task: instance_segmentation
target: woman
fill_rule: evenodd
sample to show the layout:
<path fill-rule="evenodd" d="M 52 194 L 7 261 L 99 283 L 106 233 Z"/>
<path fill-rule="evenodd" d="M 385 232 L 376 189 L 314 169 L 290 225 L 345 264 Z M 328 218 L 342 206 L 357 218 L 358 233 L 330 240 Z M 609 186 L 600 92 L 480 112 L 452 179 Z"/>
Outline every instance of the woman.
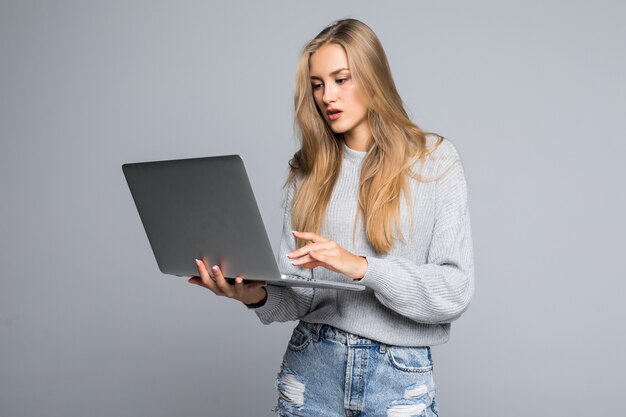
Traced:
<path fill-rule="evenodd" d="M 198 263 L 199 276 L 190 278 L 190 282 L 207 287 L 216 294 L 233 298 L 253 308 L 262 322 L 300 320 L 290 339 L 277 380 L 279 395 L 276 411 L 279 415 L 334 416 L 352 415 L 375 416 L 438 416 L 430 346 L 447 342 L 451 323 L 467 309 L 474 290 L 473 250 L 464 170 L 456 147 L 439 135 L 427 134 L 410 121 L 393 81 L 387 59 L 378 38 L 368 26 L 356 19 L 343 19 L 328 26 L 304 47 L 297 71 L 294 112 L 302 146 L 290 162 L 279 262 L 281 273 L 339 281 L 357 281 L 367 289 L 359 292 L 324 289 L 266 286 L 261 283 L 244 284 L 240 276 L 229 286 L 216 265 L 210 274 L 202 262 Z"/>

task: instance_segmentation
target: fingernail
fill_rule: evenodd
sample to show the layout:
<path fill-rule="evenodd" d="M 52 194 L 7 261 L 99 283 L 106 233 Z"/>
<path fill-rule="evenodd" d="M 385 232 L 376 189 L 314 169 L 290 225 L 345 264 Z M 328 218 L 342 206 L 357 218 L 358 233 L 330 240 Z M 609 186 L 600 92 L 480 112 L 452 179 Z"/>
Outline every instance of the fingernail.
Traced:
<path fill-rule="evenodd" d="M 217 270 L 219 269 L 217 265 L 215 265 L 211 268 L 215 271 L 219 271 Z"/>
<path fill-rule="evenodd" d="M 201 261 L 197 259 L 195 259 L 197 265 L 200 266 L 201 265 Z"/>

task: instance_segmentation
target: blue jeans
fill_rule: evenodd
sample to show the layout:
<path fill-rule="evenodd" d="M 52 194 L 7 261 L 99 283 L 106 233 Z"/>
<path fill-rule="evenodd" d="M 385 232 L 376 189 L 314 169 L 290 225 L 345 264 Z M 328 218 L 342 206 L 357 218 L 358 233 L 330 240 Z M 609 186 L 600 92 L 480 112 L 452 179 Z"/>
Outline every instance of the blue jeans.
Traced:
<path fill-rule="evenodd" d="M 433 364 L 429 347 L 406 347 L 392 346 L 345 332 L 326 324 L 312 324 L 300 321 L 294 330 L 283 358 L 281 369 L 276 382 L 279 396 L 276 411 L 279 416 L 298 416 L 405 417 L 415 416 L 424 417 L 438 417 L 438 406 L 434 396 L 436 391 L 433 376 Z"/>

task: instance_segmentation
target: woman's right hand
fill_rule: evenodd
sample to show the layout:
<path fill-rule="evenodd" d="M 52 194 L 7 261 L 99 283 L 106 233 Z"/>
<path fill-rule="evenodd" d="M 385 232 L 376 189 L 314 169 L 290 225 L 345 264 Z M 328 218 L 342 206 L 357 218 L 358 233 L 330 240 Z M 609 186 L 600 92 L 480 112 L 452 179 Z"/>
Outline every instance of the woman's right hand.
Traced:
<path fill-rule="evenodd" d="M 235 278 L 235 284 L 229 284 L 224 277 L 220 268 L 216 265 L 212 267 L 210 272 L 202 261 L 196 259 L 199 276 L 193 276 L 188 281 L 189 283 L 201 286 L 210 290 L 218 296 L 225 296 L 239 301 L 247 305 L 259 303 L 267 298 L 267 292 L 265 288 L 266 281 L 255 281 L 250 283 L 244 284 L 242 275 Z"/>

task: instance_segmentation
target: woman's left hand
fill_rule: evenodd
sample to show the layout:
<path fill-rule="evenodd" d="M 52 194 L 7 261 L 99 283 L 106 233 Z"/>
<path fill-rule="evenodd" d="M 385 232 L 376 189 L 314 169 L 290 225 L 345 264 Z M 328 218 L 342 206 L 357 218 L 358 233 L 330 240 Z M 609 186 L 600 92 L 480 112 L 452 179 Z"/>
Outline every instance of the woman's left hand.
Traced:
<path fill-rule="evenodd" d="M 335 272 L 343 274 L 354 280 L 361 279 L 366 274 L 368 264 L 366 258 L 353 254 L 345 249 L 335 242 L 327 239 L 314 233 L 293 231 L 294 236 L 301 239 L 311 241 L 308 244 L 288 254 L 288 258 L 294 259 L 293 265 L 312 269 L 316 267 L 321 266 Z"/>

